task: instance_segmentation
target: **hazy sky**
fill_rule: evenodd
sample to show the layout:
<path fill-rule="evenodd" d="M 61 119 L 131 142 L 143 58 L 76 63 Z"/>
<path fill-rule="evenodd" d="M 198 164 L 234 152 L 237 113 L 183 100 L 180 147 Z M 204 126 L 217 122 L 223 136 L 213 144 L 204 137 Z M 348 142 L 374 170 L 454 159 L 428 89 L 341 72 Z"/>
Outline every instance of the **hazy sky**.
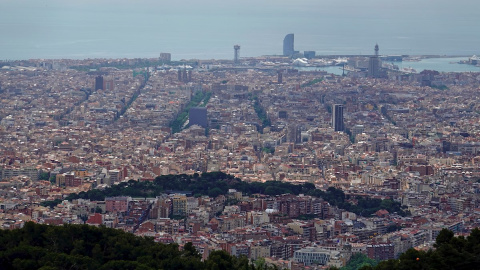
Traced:
<path fill-rule="evenodd" d="M 167 50 L 180 55 L 230 55 L 233 44 L 242 44 L 241 55 L 252 56 L 267 53 L 280 53 L 283 36 L 288 33 L 295 33 L 296 50 L 314 50 L 325 53 L 368 53 L 377 41 L 384 53 L 425 53 L 431 49 L 433 53 L 458 54 L 469 54 L 480 51 L 480 37 L 478 33 L 480 0 L 401 0 L 305 0 L 301 1 L 271 0 L 243 0 L 239 1 L 217 0 L 191 1 L 123 0 L 0 0 L 0 58 L 49 57 L 70 55 L 74 58 L 102 56 L 132 56 L 137 54 L 141 57 Z"/>

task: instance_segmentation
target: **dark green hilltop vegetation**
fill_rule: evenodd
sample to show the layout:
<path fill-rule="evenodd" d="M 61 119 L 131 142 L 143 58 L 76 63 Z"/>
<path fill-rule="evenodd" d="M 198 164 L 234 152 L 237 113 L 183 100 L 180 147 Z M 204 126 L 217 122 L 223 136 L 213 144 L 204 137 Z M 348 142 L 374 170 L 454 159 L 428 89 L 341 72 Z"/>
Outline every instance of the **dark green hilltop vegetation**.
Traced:
<path fill-rule="evenodd" d="M 184 174 L 159 176 L 152 182 L 148 181 L 141 182 L 132 180 L 131 181 L 112 186 L 103 190 L 94 189 L 87 192 L 83 192 L 69 195 L 66 199 L 70 201 L 74 199 L 89 199 L 95 201 L 100 201 L 105 199 L 105 197 L 124 196 L 141 197 L 154 197 L 166 192 L 171 191 L 179 190 L 192 192 L 196 196 L 207 195 L 211 197 L 227 194 L 229 189 L 235 189 L 248 195 L 257 194 L 271 195 L 292 194 L 297 195 L 302 194 L 309 195 L 324 199 L 332 205 L 363 216 L 369 216 L 382 208 L 392 213 L 396 212 L 400 215 L 405 216 L 411 214 L 402 208 L 400 203 L 389 199 L 385 200 L 359 197 L 357 198 L 351 198 L 345 194 L 342 190 L 331 187 L 324 191 L 315 188 L 314 184 L 306 183 L 299 185 L 277 181 L 268 181 L 264 183 L 257 182 L 249 183 L 222 172 L 212 172 L 208 173 L 189 175 Z M 52 207 L 58 204 L 60 200 L 55 201 L 43 202 L 42 205 Z M 356 203 L 351 203 L 349 199 L 354 199 Z"/>
<path fill-rule="evenodd" d="M 153 238 L 139 237 L 121 230 L 83 225 L 65 225 L 61 226 L 43 225 L 28 222 L 22 229 L 8 230 L 0 230 L 0 270 L 21 269 L 30 270 L 34 269 L 49 270 L 64 269 L 81 270 L 130 270 L 169 269 L 173 270 L 184 269 L 243 269 L 257 269 L 254 265 L 249 263 L 248 258 L 231 256 L 224 251 L 212 251 L 204 262 L 201 257 L 191 243 L 187 243 L 182 250 L 177 244 L 163 244 L 154 242 Z M 261 268 L 265 269 L 276 269 L 274 268 Z"/>
<path fill-rule="evenodd" d="M 472 230 L 471 234 L 467 237 L 460 236 L 454 238 L 454 233 L 444 228 L 437 237 L 434 246 L 435 249 L 427 251 L 420 251 L 413 249 L 409 249 L 398 258 L 400 259 L 383 261 L 373 266 L 367 264 L 358 269 L 363 270 L 436 270 L 453 269 L 458 270 L 462 269 L 466 270 L 475 269 L 480 269 L 480 230 L 477 228 Z"/>
<path fill-rule="evenodd" d="M 12 230 L 0 230 L 0 269 L 40 269 L 44 270 L 65 269 L 119 270 L 128 269 L 136 270 L 161 269 L 256 269 L 269 270 L 277 268 L 270 266 L 251 264 L 246 256 L 237 257 L 232 256 L 224 251 L 212 251 L 207 259 L 202 261 L 200 255 L 191 243 L 187 243 L 182 250 L 177 244 L 163 244 L 154 242 L 153 238 L 136 236 L 121 230 L 85 225 L 71 225 L 67 224 L 60 226 L 44 225 L 27 222 L 23 228 Z M 383 261 L 379 263 L 359 254 L 354 255 L 348 264 L 340 269 L 381 270 L 407 270 L 424 269 L 429 270 L 440 269 L 479 269 L 480 261 L 480 230 L 476 227 L 468 237 L 454 237 L 454 233 L 446 229 L 442 230 L 438 236 L 433 250 L 421 251 L 410 249 L 401 255 L 399 259 Z M 330 269 L 339 269 L 334 267 Z"/>

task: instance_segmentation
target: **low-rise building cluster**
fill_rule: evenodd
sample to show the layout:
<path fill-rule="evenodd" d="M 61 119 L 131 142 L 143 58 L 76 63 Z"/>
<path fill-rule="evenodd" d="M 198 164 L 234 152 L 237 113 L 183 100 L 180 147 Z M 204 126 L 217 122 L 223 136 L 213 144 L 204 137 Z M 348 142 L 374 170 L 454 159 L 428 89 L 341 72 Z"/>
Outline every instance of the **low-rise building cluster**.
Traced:
<path fill-rule="evenodd" d="M 22 61 L 0 68 L 0 222 L 3 229 L 19 228 L 27 221 L 51 224 L 85 223 L 123 229 L 139 235 L 153 236 L 158 242 L 184 244 L 191 241 L 205 257 L 211 250 L 223 249 L 234 255 L 247 255 L 250 259 L 268 258 L 267 262 L 290 268 L 313 264 L 343 266 L 354 253 L 361 252 L 376 260 L 395 258 L 411 247 L 421 248 L 432 243 L 443 227 L 460 234 L 467 233 L 480 223 L 480 110 L 477 93 L 480 89 L 480 73 L 442 73 L 426 71 L 416 74 L 387 73 L 385 78 L 368 78 L 355 72 L 345 76 L 293 69 L 286 58 L 247 59 L 240 65 L 233 65 L 227 61 L 196 61 L 193 67 L 185 65 L 142 68 L 125 68 L 144 63 L 140 60 L 58 60 L 53 65 L 43 60 Z M 342 210 L 317 197 L 287 195 L 275 196 L 259 195 L 250 197 L 235 191 L 216 197 L 195 197 L 183 194 L 167 194 L 154 198 L 108 197 L 103 201 L 75 200 L 70 202 L 64 200 L 68 194 L 109 187 L 123 181 L 150 181 L 161 175 L 190 174 L 220 170 L 250 182 L 281 181 L 293 183 L 311 183 L 323 191 L 331 186 L 342 189 L 355 205 L 355 198 L 364 197 L 395 200 L 412 214 L 408 218 L 383 210 L 367 217 Z M 207 108 L 207 128 L 188 124 L 189 104 L 197 92 L 210 92 L 208 96 L 193 106 Z M 342 104 L 344 131 L 334 131 L 331 114 L 335 104 Z M 181 132 L 172 132 L 172 121 L 184 120 Z M 63 201 L 52 208 L 40 206 L 41 202 L 56 200 Z M 91 71 L 87 67 L 107 65 Z"/>

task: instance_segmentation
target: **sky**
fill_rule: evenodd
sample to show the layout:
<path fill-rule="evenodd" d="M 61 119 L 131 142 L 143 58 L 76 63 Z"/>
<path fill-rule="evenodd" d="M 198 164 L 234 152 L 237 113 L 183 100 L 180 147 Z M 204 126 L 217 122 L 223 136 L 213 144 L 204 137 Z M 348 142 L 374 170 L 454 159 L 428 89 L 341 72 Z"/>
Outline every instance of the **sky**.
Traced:
<path fill-rule="evenodd" d="M 298 50 L 314 50 L 321 53 L 369 54 L 375 43 L 379 43 L 382 52 L 390 54 L 425 54 L 430 51 L 436 54 L 480 54 L 480 37 L 478 33 L 480 1 L 466 0 L 415 0 L 392 1 L 388 0 L 303 0 L 297 1 L 275 0 L 248 0 L 236 1 L 220 0 L 186 1 L 136 0 L 0 0 L 0 59 L 68 57 L 72 58 L 99 57 L 145 57 L 158 55 L 160 51 L 167 51 L 178 57 L 230 57 L 233 44 L 242 45 L 241 56 L 254 56 L 281 53 L 283 37 L 289 33 L 295 33 L 295 43 Z"/>

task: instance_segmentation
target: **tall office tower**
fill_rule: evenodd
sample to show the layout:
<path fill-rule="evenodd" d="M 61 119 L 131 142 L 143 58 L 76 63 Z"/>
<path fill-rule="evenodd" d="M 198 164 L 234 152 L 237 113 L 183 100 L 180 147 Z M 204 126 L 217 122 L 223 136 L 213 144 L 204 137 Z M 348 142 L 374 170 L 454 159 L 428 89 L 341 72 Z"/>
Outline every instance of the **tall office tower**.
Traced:
<path fill-rule="evenodd" d="M 187 82 L 188 80 L 186 67 L 184 67 L 182 75 L 182 80 L 183 82 Z"/>
<path fill-rule="evenodd" d="M 381 64 L 378 53 L 379 51 L 379 47 L 377 43 L 375 46 L 375 55 L 370 57 L 369 61 L 368 76 L 368 77 L 373 78 L 379 78 L 380 76 L 380 68 Z"/>
<path fill-rule="evenodd" d="M 239 63 L 240 53 L 240 46 L 238 45 L 234 45 L 234 63 Z"/>
<path fill-rule="evenodd" d="M 314 51 L 304 51 L 304 57 L 308 59 L 312 59 L 315 58 L 316 52 Z"/>
<path fill-rule="evenodd" d="M 343 116 L 344 106 L 340 104 L 335 104 L 333 105 L 332 116 L 332 126 L 334 129 L 334 131 L 341 131 L 343 132 L 345 130 L 344 125 L 344 118 Z"/>
<path fill-rule="evenodd" d="M 278 76 L 277 81 L 280 85 L 281 84 L 283 83 L 283 73 L 281 70 L 277 72 Z"/>
<path fill-rule="evenodd" d="M 114 80 L 112 78 L 108 79 L 105 79 L 104 77 L 103 82 L 103 88 L 101 89 L 106 90 L 113 91 L 114 89 Z"/>
<path fill-rule="evenodd" d="M 287 138 L 287 142 L 290 143 L 295 142 L 296 134 L 296 125 L 294 124 L 288 124 L 287 127 L 287 133 L 286 131 Z"/>
<path fill-rule="evenodd" d="M 203 107 L 191 107 L 189 111 L 189 124 L 190 126 L 194 125 L 198 125 L 204 128 L 207 128 L 207 123 L 208 125 L 207 118 L 207 108 Z"/>
<path fill-rule="evenodd" d="M 171 62 L 171 53 L 160 53 L 160 55 L 159 60 L 163 62 L 167 63 Z"/>
<path fill-rule="evenodd" d="M 100 75 L 95 78 L 95 90 L 99 90 L 99 89 L 103 90 L 104 88 L 103 76 Z"/>
<path fill-rule="evenodd" d="M 283 41 L 283 55 L 286 56 L 293 56 L 294 52 L 295 54 L 294 47 L 294 34 L 292 33 L 286 35 Z"/>
<path fill-rule="evenodd" d="M 182 81 L 182 73 L 181 69 L 178 69 L 177 73 L 177 77 L 178 81 Z"/>

